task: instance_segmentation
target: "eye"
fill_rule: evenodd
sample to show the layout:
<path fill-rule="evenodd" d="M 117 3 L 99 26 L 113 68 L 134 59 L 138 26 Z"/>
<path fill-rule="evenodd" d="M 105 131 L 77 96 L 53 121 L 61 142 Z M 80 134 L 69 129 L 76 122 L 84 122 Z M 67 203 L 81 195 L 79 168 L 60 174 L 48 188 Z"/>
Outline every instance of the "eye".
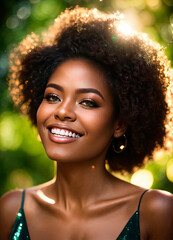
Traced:
<path fill-rule="evenodd" d="M 59 102 L 62 100 L 55 94 L 47 94 L 44 98 L 49 102 Z"/>
<path fill-rule="evenodd" d="M 82 105 L 89 108 L 95 108 L 99 106 L 95 103 L 96 102 L 90 99 L 85 99 L 87 100 L 83 100 L 79 103 Z"/>

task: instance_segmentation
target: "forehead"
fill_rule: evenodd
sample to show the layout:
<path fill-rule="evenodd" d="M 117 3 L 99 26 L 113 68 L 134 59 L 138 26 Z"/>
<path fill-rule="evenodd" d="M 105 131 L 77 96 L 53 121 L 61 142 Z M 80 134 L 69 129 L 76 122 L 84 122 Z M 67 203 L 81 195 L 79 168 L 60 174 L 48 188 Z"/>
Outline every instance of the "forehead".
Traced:
<path fill-rule="evenodd" d="M 64 62 L 59 66 L 57 67 L 51 76 L 48 82 L 49 83 L 56 83 L 65 87 L 70 85 L 71 87 L 86 88 L 97 88 L 101 90 L 106 90 L 109 92 L 110 90 L 104 73 L 98 65 L 93 62 L 86 59 L 71 59 Z"/>

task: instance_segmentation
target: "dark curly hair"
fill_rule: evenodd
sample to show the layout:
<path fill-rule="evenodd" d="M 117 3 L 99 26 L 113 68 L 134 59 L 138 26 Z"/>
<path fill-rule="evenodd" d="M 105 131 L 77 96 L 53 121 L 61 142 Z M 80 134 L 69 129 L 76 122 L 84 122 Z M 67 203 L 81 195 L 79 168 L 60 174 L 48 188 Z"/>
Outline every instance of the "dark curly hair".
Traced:
<path fill-rule="evenodd" d="M 116 115 L 127 128 L 126 134 L 127 140 L 127 147 L 123 152 L 118 154 L 113 151 L 113 147 L 111 145 L 107 155 L 107 160 L 111 169 L 131 172 L 136 166 L 141 166 L 144 161 L 145 157 L 150 158 L 155 148 L 163 146 L 165 136 L 167 132 L 165 126 L 167 120 L 167 125 L 172 126 L 172 122 L 166 116 L 172 112 L 172 108 L 166 102 L 166 97 L 167 87 L 171 85 L 171 72 L 170 65 L 160 45 L 150 40 L 145 34 L 133 32 L 123 33 L 124 25 L 122 17 L 119 13 L 109 14 L 102 13 L 96 9 L 89 10 L 85 8 L 76 7 L 73 11 L 68 9 L 57 18 L 54 24 L 47 33 L 44 33 L 41 39 L 33 33 L 18 45 L 10 56 L 10 64 L 9 85 L 14 103 L 31 119 L 32 123 L 36 125 L 36 112 L 43 98 L 45 88 L 48 80 L 56 68 L 63 62 L 69 59 L 76 58 L 84 58 L 91 61 L 103 69 L 106 79 L 112 90 L 115 98 L 116 105 L 116 109 L 118 104 L 118 112 L 116 111 Z M 171 93 L 169 93 L 169 104 L 170 102 Z"/>

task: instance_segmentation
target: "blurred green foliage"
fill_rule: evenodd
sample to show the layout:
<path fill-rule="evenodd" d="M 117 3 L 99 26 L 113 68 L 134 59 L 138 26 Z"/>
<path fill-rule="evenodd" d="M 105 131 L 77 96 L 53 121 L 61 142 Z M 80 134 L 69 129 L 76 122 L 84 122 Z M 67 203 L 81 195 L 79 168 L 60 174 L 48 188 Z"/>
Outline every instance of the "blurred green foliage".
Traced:
<path fill-rule="evenodd" d="M 0 17 L 1 15 L 0 24 L 0 92 L 1 96 L 0 115 L 0 194 L 15 188 L 22 188 L 41 183 L 52 178 L 54 174 L 54 165 L 52 161 L 48 159 L 38 138 L 37 131 L 30 123 L 26 117 L 19 115 L 13 106 L 9 96 L 6 78 L 8 70 L 8 55 L 11 49 L 28 34 L 34 32 L 38 34 L 52 24 L 55 17 L 63 11 L 67 7 L 72 7 L 76 5 L 91 8 L 95 7 L 103 11 L 109 12 L 118 11 L 125 13 L 125 18 L 132 27 L 139 31 L 146 32 L 152 39 L 157 41 L 164 46 L 168 58 L 173 61 L 173 4 L 172 0 L 131 0 L 127 1 L 123 0 L 51 0 L 9 0 L 11 1 L 1 0 Z M 164 154 L 156 160 L 158 161 L 151 162 L 144 167 L 153 173 L 154 181 L 152 187 L 167 190 L 173 193 L 173 183 L 168 180 L 167 173 L 173 161 L 173 154 Z M 125 179 L 130 181 L 130 175 Z"/>

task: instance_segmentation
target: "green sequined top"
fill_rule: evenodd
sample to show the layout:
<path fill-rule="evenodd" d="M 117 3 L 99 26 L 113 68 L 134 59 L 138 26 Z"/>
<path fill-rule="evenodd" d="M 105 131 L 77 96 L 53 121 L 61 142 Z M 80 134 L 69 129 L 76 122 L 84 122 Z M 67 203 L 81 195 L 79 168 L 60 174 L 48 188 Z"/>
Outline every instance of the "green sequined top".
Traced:
<path fill-rule="evenodd" d="M 9 238 L 9 240 L 30 240 L 27 224 L 23 207 L 24 206 L 25 190 L 23 191 L 21 207 L 17 215 L 11 234 Z M 143 196 L 147 190 L 143 192 L 140 198 L 137 211 L 134 213 L 125 226 L 116 240 L 140 240 L 139 218 L 139 214 L 140 204 Z"/>

